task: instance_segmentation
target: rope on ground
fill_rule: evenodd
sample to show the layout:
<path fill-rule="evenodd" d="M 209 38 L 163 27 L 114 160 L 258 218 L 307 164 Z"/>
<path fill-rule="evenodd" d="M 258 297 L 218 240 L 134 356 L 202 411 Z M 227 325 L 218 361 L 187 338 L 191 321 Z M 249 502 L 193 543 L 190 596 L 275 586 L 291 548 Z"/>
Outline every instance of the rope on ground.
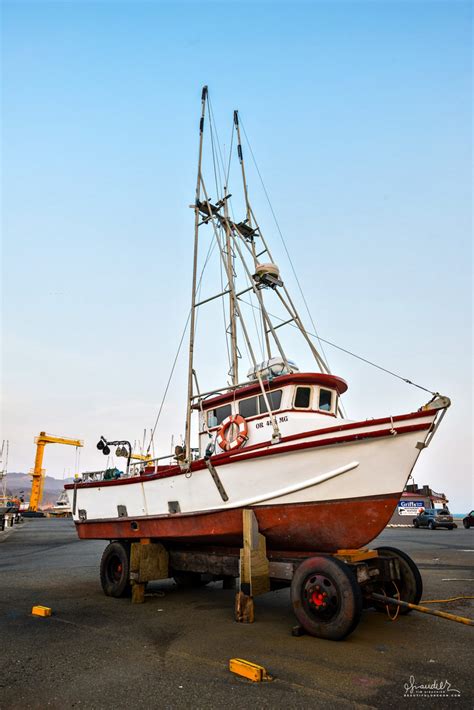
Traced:
<path fill-rule="evenodd" d="M 420 603 L 421 604 L 447 603 L 454 602 L 460 600 L 473 600 L 474 596 L 458 596 L 451 598 L 447 599 L 427 600 L 421 600 Z"/>

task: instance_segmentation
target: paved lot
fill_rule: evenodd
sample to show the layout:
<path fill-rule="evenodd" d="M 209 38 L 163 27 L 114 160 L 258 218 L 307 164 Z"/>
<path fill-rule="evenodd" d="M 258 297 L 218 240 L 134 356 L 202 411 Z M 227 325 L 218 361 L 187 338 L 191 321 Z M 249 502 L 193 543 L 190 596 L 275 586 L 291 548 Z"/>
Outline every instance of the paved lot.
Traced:
<path fill-rule="evenodd" d="M 291 628 L 295 622 L 286 589 L 256 599 L 257 623 L 246 626 L 233 622 L 233 591 L 223 590 L 217 583 L 195 591 L 180 590 L 170 581 L 152 584 L 145 604 L 132 606 L 129 601 L 104 597 L 97 573 L 104 542 L 77 540 L 72 522 L 65 520 L 27 520 L 5 537 L 0 537 L 0 708 L 114 708 L 137 707 L 170 708 L 262 708 L 355 707 L 398 708 L 403 705 L 472 708 L 474 695 L 472 669 L 474 628 L 415 613 L 392 624 L 385 616 L 368 610 L 353 635 L 346 642 L 331 642 L 307 637 L 291 637 Z M 425 584 L 425 600 L 474 594 L 474 530 L 459 529 L 452 531 L 389 529 L 373 543 L 399 547 L 409 553 L 420 566 Z M 272 683 L 254 684 L 231 675 L 226 667 L 230 657 L 242 657 L 264 665 L 276 677 Z M 434 700 L 404 698 L 405 686 L 413 675 L 416 685 L 447 681 L 462 694 Z M 474 602 L 465 600 L 441 606 L 445 610 L 474 618 Z M 32 604 L 52 606 L 55 615 L 46 620 L 30 616 Z"/>

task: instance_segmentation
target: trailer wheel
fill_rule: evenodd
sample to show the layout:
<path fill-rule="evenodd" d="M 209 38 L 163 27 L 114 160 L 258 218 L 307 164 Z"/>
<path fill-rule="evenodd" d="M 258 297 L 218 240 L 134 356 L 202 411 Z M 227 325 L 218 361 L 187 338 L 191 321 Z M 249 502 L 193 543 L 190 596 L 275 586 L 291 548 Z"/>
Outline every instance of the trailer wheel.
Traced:
<path fill-rule="evenodd" d="M 404 552 L 396 548 L 388 547 L 380 547 L 376 550 L 383 555 L 397 558 L 399 563 L 401 579 L 397 582 L 397 587 L 400 593 L 400 600 L 414 604 L 418 604 L 422 597 L 423 591 L 423 584 L 421 576 L 417 566 L 411 558 Z M 400 607 L 399 614 L 404 616 L 412 610 Z M 385 605 L 381 604 L 377 604 L 376 609 L 385 611 Z M 385 586 L 384 592 L 386 595 L 388 590 Z M 392 596 L 389 592 L 387 596 Z"/>
<path fill-rule="evenodd" d="M 208 574 L 188 571 L 175 571 L 171 570 L 171 575 L 178 586 L 182 588 L 197 588 L 205 586 L 212 581 L 212 576 Z"/>
<path fill-rule="evenodd" d="M 307 633 L 316 637 L 333 640 L 341 640 L 348 636 L 356 627 L 360 619 L 363 603 L 361 591 L 351 569 L 344 563 L 337 559 L 329 557 L 313 557 L 306 560 L 299 565 L 293 577 L 291 585 L 291 599 L 295 615 Z"/>
<path fill-rule="evenodd" d="M 106 595 L 118 598 L 122 597 L 129 596 L 131 592 L 130 577 L 130 544 L 116 541 L 110 543 L 105 549 L 101 559 L 100 568 L 100 578 L 103 591 Z"/>

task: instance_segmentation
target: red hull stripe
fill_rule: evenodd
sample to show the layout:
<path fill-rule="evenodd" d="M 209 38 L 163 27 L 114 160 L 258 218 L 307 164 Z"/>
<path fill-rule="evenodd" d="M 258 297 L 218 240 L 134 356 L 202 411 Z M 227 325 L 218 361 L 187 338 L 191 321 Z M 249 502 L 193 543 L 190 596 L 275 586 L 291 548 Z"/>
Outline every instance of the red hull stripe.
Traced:
<path fill-rule="evenodd" d="M 353 549 L 365 546 L 381 532 L 389 521 L 402 491 L 390 494 L 353 499 L 282 505 L 256 506 L 252 508 L 257 518 L 260 532 L 265 535 L 268 550 L 334 552 L 340 549 Z M 147 537 L 163 541 L 168 544 L 178 544 L 234 546 L 240 547 L 242 543 L 242 509 L 231 509 L 191 515 L 173 515 L 131 519 L 122 518 L 76 522 L 77 535 L 83 539 L 136 539 Z"/>
<path fill-rule="evenodd" d="M 361 441 L 366 439 L 388 437 L 392 436 L 389 430 L 383 429 L 362 433 L 345 435 L 313 441 L 303 442 L 285 446 L 271 447 L 267 444 L 240 450 L 236 452 L 220 454 L 210 457 L 214 465 L 222 465 L 228 463 L 234 463 L 267 456 L 277 456 L 282 453 Z M 171 466 L 167 470 L 135 477 L 119 479 L 108 481 L 98 481 L 76 484 L 66 484 L 65 489 L 100 487 L 135 484 L 157 479 L 171 477 L 186 474 L 177 466 Z M 431 427 L 431 423 L 427 422 L 397 428 L 397 433 L 401 434 L 427 430 Z M 202 459 L 193 463 L 191 468 L 192 472 L 207 469 L 206 464 Z M 303 438 L 298 435 L 286 437 L 283 441 L 292 440 L 296 437 Z M 312 435 L 311 431 L 302 436 L 308 436 Z"/>
<path fill-rule="evenodd" d="M 355 442 L 371 438 L 377 438 L 393 436 L 387 429 L 358 434 L 322 439 L 315 441 L 302 442 L 291 445 L 274 447 L 262 450 L 260 449 L 247 453 L 245 449 L 241 449 L 238 453 L 231 456 L 227 455 L 223 461 L 221 455 L 211 458 L 213 463 L 221 465 L 225 463 L 237 463 L 241 461 L 267 456 L 273 456 L 294 451 Z M 425 423 L 403 427 L 399 427 L 396 432 L 400 434 L 426 430 L 431 427 L 431 423 Z M 196 464 L 196 471 L 206 467 L 204 462 L 198 461 Z"/>
<path fill-rule="evenodd" d="M 282 437 L 279 444 L 306 438 L 312 436 L 318 436 L 323 434 L 349 431 L 355 428 L 363 428 L 400 421 L 425 418 L 433 415 L 433 411 L 428 411 L 420 413 L 418 412 L 405 415 L 400 415 L 388 418 L 369 420 L 331 427 L 312 430 Z M 245 453 L 272 445 L 270 440 L 245 447 Z M 225 453 L 211 457 L 213 462 L 220 462 L 220 457 L 225 457 L 229 455 Z M 243 452 L 234 452 L 233 456 Z M 389 430 L 384 430 L 387 435 Z M 401 427 L 396 431 L 402 431 Z M 360 437 L 360 435 L 355 435 L 355 437 Z"/>
<path fill-rule="evenodd" d="M 289 409 L 276 410 L 273 412 L 276 417 L 280 416 L 284 414 L 292 413 L 305 414 L 318 414 L 334 418 L 337 418 L 335 413 L 330 412 L 326 412 L 321 410 L 311 409 L 303 409 L 287 408 Z M 246 417 L 246 422 L 249 423 L 257 421 L 262 419 L 269 418 L 269 414 L 268 413 L 253 416 L 251 417 Z M 213 427 L 208 427 L 209 432 L 213 432 L 219 430 L 221 425 Z"/>

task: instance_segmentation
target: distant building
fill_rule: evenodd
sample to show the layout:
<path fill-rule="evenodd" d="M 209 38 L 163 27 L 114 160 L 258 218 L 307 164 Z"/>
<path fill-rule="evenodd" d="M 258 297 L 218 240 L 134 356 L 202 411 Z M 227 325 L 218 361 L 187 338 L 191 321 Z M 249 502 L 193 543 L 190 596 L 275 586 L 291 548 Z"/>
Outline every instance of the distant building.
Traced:
<path fill-rule="evenodd" d="M 418 513 L 421 507 L 426 509 L 447 506 L 449 502 L 444 493 L 438 493 L 432 490 L 428 485 L 424 485 L 420 488 L 415 484 L 409 484 L 406 487 L 389 522 L 389 525 L 400 525 L 411 526 L 413 523 L 413 519 Z"/>

